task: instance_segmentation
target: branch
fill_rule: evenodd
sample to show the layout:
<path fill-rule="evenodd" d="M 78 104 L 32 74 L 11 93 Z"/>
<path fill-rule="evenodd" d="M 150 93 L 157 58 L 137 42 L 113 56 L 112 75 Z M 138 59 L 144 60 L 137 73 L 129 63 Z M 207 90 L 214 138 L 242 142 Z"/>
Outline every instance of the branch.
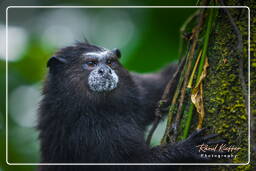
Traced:
<path fill-rule="evenodd" d="M 203 24 L 204 18 L 204 13 L 205 9 L 202 9 L 200 12 L 199 17 L 199 21 L 198 25 L 194 28 L 192 37 L 193 39 L 192 47 L 191 48 L 188 58 L 188 64 L 186 72 L 184 78 L 184 82 L 181 90 L 181 94 L 180 98 L 179 105 L 177 113 L 175 122 L 172 126 L 171 129 L 173 129 L 173 135 L 171 139 L 171 142 L 175 142 L 178 132 L 177 126 L 179 123 L 181 118 L 183 105 L 185 97 L 186 91 L 186 86 L 187 88 L 190 73 L 192 62 L 195 52 L 196 46 L 198 42 L 199 33 Z"/>
<path fill-rule="evenodd" d="M 182 70 L 185 62 L 185 58 L 183 58 L 178 67 L 172 78 L 168 83 L 165 89 L 160 101 L 159 100 L 158 106 L 155 111 L 155 120 L 153 121 L 153 125 L 149 132 L 148 136 L 145 143 L 149 145 L 152 138 L 153 134 L 159 123 L 162 117 L 162 111 L 166 108 L 166 104 L 172 99 L 174 91 L 176 88 L 176 84 Z"/>

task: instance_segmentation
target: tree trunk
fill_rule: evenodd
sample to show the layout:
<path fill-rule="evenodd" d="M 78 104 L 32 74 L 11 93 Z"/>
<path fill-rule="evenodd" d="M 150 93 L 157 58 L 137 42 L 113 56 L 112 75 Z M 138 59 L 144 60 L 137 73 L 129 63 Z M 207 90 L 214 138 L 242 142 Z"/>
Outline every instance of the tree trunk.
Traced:
<path fill-rule="evenodd" d="M 169 111 L 167 128 L 161 143 L 175 142 L 186 137 L 186 129 L 190 130 L 189 133 L 193 132 L 196 128 L 200 128 L 200 121 L 198 113 L 204 114 L 202 121 L 202 127 L 210 127 L 209 133 L 218 133 L 224 138 L 228 140 L 228 143 L 241 148 L 237 154 L 237 157 L 232 160 L 223 160 L 229 163 L 248 163 L 248 131 L 249 127 L 247 106 L 248 102 L 248 8 L 229 8 L 227 9 L 217 9 L 213 11 L 210 9 L 200 9 L 201 12 L 196 17 L 196 23 L 194 26 L 194 30 L 190 28 L 185 29 L 185 31 L 191 30 L 192 35 L 187 42 L 190 47 L 186 54 L 187 62 L 180 80 L 181 84 L 176 89 L 177 99 L 170 102 L 177 102 L 172 104 Z M 240 169 L 249 170 L 253 168 L 253 162 L 255 162 L 256 140 L 255 130 L 256 108 L 256 61 L 255 57 L 256 23 L 255 12 L 256 3 L 252 4 L 249 0 L 239 2 L 234 0 L 223 1 L 227 6 L 247 6 L 251 7 L 251 25 L 251 88 L 251 151 L 254 153 L 251 156 L 251 165 L 239 166 L 227 166 L 230 168 L 240 170 Z M 191 103 L 191 96 L 195 95 L 195 103 Z M 217 1 L 217 4 L 209 4 L 212 5 L 223 5 L 222 1 Z M 226 166 L 215 167 L 215 169 L 220 170 Z M 191 55 L 191 66 L 189 69 L 189 57 Z M 196 61 L 201 52 L 202 53 L 198 63 Z M 208 28 L 210 32 L 209 39 L 207 40 Z M 187 121 L 190 119 L 189 113 L 192 113 L 191 122 Z M 193 48 L 193 42 L 197 43 Z M 178 134 L 175 138 L 175 130 Z M 209 65 L 207 68 L 206 59 Z M 195 67 L 195 74 L 192 73 Z M 191 88 L 186 87 L 191 84 Z M 179 111 L 182 111 L 179 117 Z M 200 14 L 202 18 L 200 22 Z M 198 35 L 195 34 L 198 30 Z"/>

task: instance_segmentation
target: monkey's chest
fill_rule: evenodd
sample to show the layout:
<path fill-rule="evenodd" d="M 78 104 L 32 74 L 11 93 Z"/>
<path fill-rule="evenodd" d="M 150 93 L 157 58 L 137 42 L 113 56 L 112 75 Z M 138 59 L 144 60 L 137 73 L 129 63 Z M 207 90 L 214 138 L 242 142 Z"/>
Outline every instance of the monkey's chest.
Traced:
<path fill-rule="evenodd" d="M 76 148 L 78 152 L 77 160 L 84 162 L 127 162 L 132 161 L 133 157 L 137 155 L 137 150 L 143 142 L 143 132 L 134 123 L 124 122 L 120 122 L 118 123 L 115 122 L 111 123 L 98 123 L 94 125 L 85 125 L 85 123 L 76 125 L 76 129 L 73 130 L 72 141 L 78 141 L 71 144 L 76 144 Z"/>

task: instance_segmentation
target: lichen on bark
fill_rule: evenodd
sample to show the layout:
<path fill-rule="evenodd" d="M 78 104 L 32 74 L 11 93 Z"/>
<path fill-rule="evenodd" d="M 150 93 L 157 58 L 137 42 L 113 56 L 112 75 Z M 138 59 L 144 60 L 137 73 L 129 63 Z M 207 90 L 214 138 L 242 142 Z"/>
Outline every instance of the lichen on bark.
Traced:
<path fill-rule="evenodd" d="M 216 133 L 220 134 L 226 138 L 230 144 L 233 144 L 241 148 L 233 162 L 238 163 L 247 163 L 248 159 L 248 116 L 246 112 L 246 106 L 240 79 L 239 78 L 239 59 L 240 57 L 244 58 L 244 69 L 247 70 L 248 58 L 248 43 L 247 39 L 248 34 L 247 30 L 248 26 L 248 10 L 245 8 L 241 9 L 229 9 L 230 13 L 234 19 L 240 19 L 236 21 L 241 33 L 245 39 L 243 41 L 243 56 L 238 56 L 235 48 L 237 45 L 237 37 L 231 24 L 227 16 L 221 9 L 216 21 L 216 26 L 214 31 L 211 36 L 211 40 L 209 44 L 208 53 L 209 63 L 208 74 L 204 82 L 204 100 L 206 115 L 204 122 L 204 125 L 212 128 Z"/>
<path fill-rule="evenodd" d="M 247 92 L 243 89 L 241 77 L 241 67 L 239 67 L 241 57 L 243 60 L 243 78 L 245 79 L 245 83 L 248 87 L 248 9 L 244 7 L 242 8 L 228 8 L 228 12 L 232 17 L 242 37 L 243 48 L 241 53 L 238 52 L 238 35 L 227 14 L 223 9 L 219 9 L 216 17 L 214 21 L 214 28 L 211 33 L 207 51 L 207 55 L 209 62 L 209 67 L 207 71 L 207 75 L 203 83 L 203 100 L 205 112 L 205 117 L 203 123 L 203 127 L 210 127 L 210 131 L 207 133 L 219 133 L 223 138 L 227 139 L 228 143 L 241 148 L 237 154 L 237 157 L 232 160 L 223 160 L 223 162 L 230 163 L 247 163 L 249 158 L 248 153 L 248 143 L 249 117 L 246 109 L 247 105 L 246 100 Z M 251 112 L 252 119 L 256 119 L 256 111 L 255 107 L 256 95 L 255 91 L 256 77 L 256 59 L 252 59 L 251 76 L 251 88 L 254 92 L 251 91 L 251 105 L 253 105 Z M 250 170 L 255 166 L 251 165 L 235 166 L 211 167 L 217 170 L 229 169 L 242 170 Z M 189 91 L 187 95 L 180 127 L 180 129 L 183 129 L 183 124 L 187 117 L 187 105 L 191 95 Z M 235 5 L 240 6 L 247 5 L 251 5 L 249 0 L 242 3 L 232 0 L 227 0 L 224 4 L 230 6 Z M 196 113 L 194 109 L 193 119 L 190 128 L 190 133 L 194 130 L 198 121 Z M 203 41 L 199 39 L 197 53 L 203 45 Z M 255 30 L 251 32 L 251 36 L 255 40 L 256 34 Z M 252 15 L 253 22 L 255 25 L 255 14 Z M 165 138 L 163 142 L 168 144 L 168 139 Z M 254 49 L 252 56 L 256 57 Z M 251 135 L 255 138 L 255 133 Z M 255 48 L 255 44 L 251 47 Z M 256 159 L 252 159 L 253 162 Z"/>

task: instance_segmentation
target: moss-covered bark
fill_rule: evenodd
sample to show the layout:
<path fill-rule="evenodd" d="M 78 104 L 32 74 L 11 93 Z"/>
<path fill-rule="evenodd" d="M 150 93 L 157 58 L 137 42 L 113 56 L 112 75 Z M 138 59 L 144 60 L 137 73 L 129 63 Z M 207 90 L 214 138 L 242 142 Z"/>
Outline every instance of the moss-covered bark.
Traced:
<path fill-rule="evenodd" d="M 230 23 L 229 19 L 224 11 L 220 9 L 216 22 L 216 26 L 212 34 L 208 49 L 208 55 L 209 63 L 208 74 L 204 82 L 204 102 L 206 114 L 206 117 L 204 121 L 204 125 L 212 128 L 216 132 L 223 135 L 228 140 L 230 144 L 233 144 L 242 148 L 238 153 L 238 157 L 234 159 L 234 163 L 246 163 L 248 160 L 248 116 L 246 112 L 246 106 L 240 79 L 239 76 L 239 63 L 240 57 L 244 58 L 244 69 L 247 70 L 248 60 L 248 38 L 247 40 L 248 32 L 248 9 L 229 9 L 230 13 L 234 19 L 240 30 L 240 32 L 243 36 L 243 55 L 239 57 L 236 52 L 237 42 L 237 36 L 232 25 Z"/>
<path fill-rule="evenodd" d="M 216 28 L 211 36 L 212 38 L 210 42 L 208 51 L 209 63 L 210 64 L 207 77 L 204 83 L 204 101 L 206 113 L 206 117 L 204 123 L 205 126 L 209 126 L 216 132 L 227 138 L 228 142 L 242 148 L 237 154 L 238 156 L 231 162 L 236 163 L 248 163 L 248 116 L 246 112 L 246 106 L 240 79 L 239 76 L 239 63 L 240 57 L 244 58 L 244 72 L 247 73 L 248 67 L 248 9 L 229 9 L 230 13 L 234 19 L 243 37 L 243 55 L 239 56 L 235 53 L 237 45 L 237 36 L 234 32 L 234 30 L 226 14 L 221 9 L 216 22 Z M 241 169 L 246 170 L 251 166 L 233 167 L 239 170 Z M 236 4 L 230 1 L 229 5 L 234 5 Z"/>
<path fill-rule="evenodd" d="M 241 148 L 241 150 L 237 153 L 237 157 L 230 161 L 226 161 L 224 162 L 237 163 L 247 163 L 249 158 L 248 153 L 248 132 L 249 128 L 248 121 L 248 114 L 246 111 L 246 104 L 245 95 L 247 92 L 243 90 L 242 85 L 241 78 L 239 74 L 241 68 L 239 68 L 240 58 L 243 58 L 244 63 L 243 66 L 244 77 L 247 87 L 248 85 L 248 8 L 229 8 L 228 10 L 238 28 L 243 40 L 243 45 L 242 54 L 237 52 L 238 36 L 234 29 L 234 26 L 230 23 L 230 19 L 227 14 L 223 9 L 219 9 L 218 14 L 214 22 L 214 28 L 211 33 L 207 53 L 209 64 L 207 71 L 207 75 L 203 83 L 203 100 L 205 112 L 205 118 L 203 122 L 203 127 L 210 127 L 211 132 L 217 133 L 228 140 L 229 143 Z M 254 12 L 256 8 L 255 2 L 247 0 L 242 3 L 234 0 L 226 0 L 224 5 L 235 6 L 250 6 L 252 12 L 251 17 L 252 24 L 251 31 L 251 103 L 251 116 L 252 122 L 251 126 L 252 130 L 251 143 L 251 149 L 253 153 L 251 156 L 251 165 L 235 166 L 228 166 L 210 167 L 214 170 L 226 170 L 230 169 L 235 170 L 251 170 L 256 169 L 254 163 L 255 165 L 256 135 L 255 137 L 256 130 L 255 126 L 256 112 L 256 58 L 255 60 L 256 53 L 255 49 L 256 31 L 255 25 L 256 21 L 256 17 Z M 194 113 L 191 128 L 195 128 L 197 124 L 197 115 L 194 109 Z M 187 101 L 190 101 L 191 94 L 187 94 Z M 199 41 L 198 46 L 202 47 L 202 42 Z M 183 119 L 186 119 L 186 110 L 184 113 Z M 191 129 L 192 132 L 195 129 Z"/>
<path fill-rule="evenodd" d="M 248 4 L 251 9 L 251 33 L 250 41 L 251 39 L 250 48 L 251 59 L 250 63 L 251 65 L 250 79 L 251 97 L 250 95 L 251 117 L 251 164 L 255 171 L 256 169 L 256 3 L 254 0 L 254 3 Z"/>
<path fill-rule="evenodd" d="M 235 50 L 237 43 L 237 37 L 225 13 L 221 12 L 216 20 L 217 24 L 214 32 L 213 32 L 208 55 L 210 64 L 209 73 L 205 81 L 204 88 L 204 100 L 206 113 L 205 126 L 210 126 L 218 133 L 222 134 L 228 139 L 230 143 L 240 146 L 242 150 L 238 152 L 238 157 L 233 160 L 234 163 L 247 163 L 248 159 L 248 116 L 246 112 L 245 103 L 241 86 L 241 82 L 239 78 L 239 57 L 231 52 Z M 250 84 L 251 90 L 251 160 L 250 165 L 233 167 L 228 167 L 234 170 L 251 170 L 256 169 L 256 134 L 255 124 L 256 116 L 256 65 L 255 54 L 256 26 L 255 28 L 256 20 L 255 16 L 256 2 L 248 1 L 244 5 L 250 6 L 251 10 L 251 65 L 250 71 L 251 80 Z M 246 84 L 248 87 L 248 10 L 228 9 L 233 17 L 238 28 L 243 37 L 243 45 L 244 71 L 246 80 Z M 236 1 L 229 1 L 225 4 L 232 5 L 241 5 Z M 218 167 L 218 170 L 223 170 L 227 167 Z"/>

